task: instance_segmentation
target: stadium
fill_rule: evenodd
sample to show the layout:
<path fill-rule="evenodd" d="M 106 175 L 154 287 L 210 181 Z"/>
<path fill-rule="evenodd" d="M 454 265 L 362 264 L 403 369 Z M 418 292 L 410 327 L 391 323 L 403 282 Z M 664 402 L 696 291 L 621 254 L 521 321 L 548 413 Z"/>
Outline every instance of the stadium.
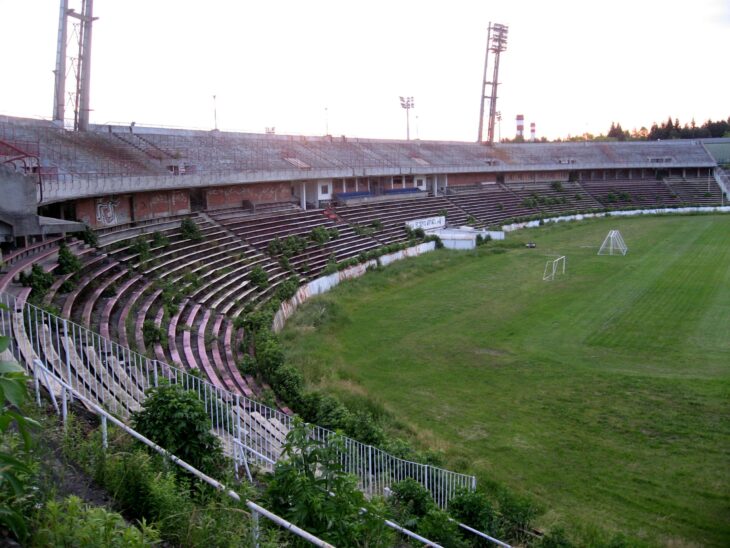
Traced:
<path fill-rule="evenodd" d="M 2 359 L 19 361 L 57 407 L 69 398 L 101 407 L 124 422 L 144 405 L 146 390 L 166 380 L 197 392 L 238 475 L 250 477 L 252 468 L 273 471 L 283 452 L 294 415 L 324 416 L 303 411 L 305 386 L 393 417 L 394 428 L 422 449 L 442 452 L 440 462 L 417 461 L 366 439 L 345 438 L 342 462 L 368 496 L 385 495 L 395 482 L 411 478 L 428 490 L 439 508 L 447 508 L 452 497 L 493 482 L 536 496 L 550 507 L 546 520 L 516 544 L 528 544 L 556 523 L 605 525 L 610 532 L 628 532 L 628 544 L 722 545 L 727 539 L 727 431 L 726 372 L 729 257 L 727 253 L 730 138 L 627 142 L 499 143 L 288 135 L 88 123 L 68 129 L 59 121 L 0 116 L 0 229 L 2 252 L 0 331 L 11 339 Z M 266 372 L 256 319 L 263 313 L 273 330 L 282 334 L 288 363 Z M 630 250 L 619 257 L 597 255 L 611 229 L 618 229 Z M 635 442 L 637 448 L 592 450 L 555 443 L 598 444 L 602 437 L 617 444 Z M 311 435 L 324 442 L 343 425 L 323 419 Z M 543 268 L 557 257 L 567 257 L 567 268 L 548 277 Z M 687 425 L 662 428 L 669 410 L 687 417 Z M 616 406 L 615 397 L 643 399 L 643 405 Z M 545 438 L 528 433 L 544 414 Z M 464 240 L 471 251 L 435 249 Z M 676 501 L 670 483 L 687 492 L 688 503 Z M 625 465 L 637 473 L 628 480 L 614 470 Z M 579 405 L 580 393 L 592 394 L 594 404 Z M 690 478 L 706 467 L 712 477 Z M 594 480 L 598 495 L 582 486 Z"/>

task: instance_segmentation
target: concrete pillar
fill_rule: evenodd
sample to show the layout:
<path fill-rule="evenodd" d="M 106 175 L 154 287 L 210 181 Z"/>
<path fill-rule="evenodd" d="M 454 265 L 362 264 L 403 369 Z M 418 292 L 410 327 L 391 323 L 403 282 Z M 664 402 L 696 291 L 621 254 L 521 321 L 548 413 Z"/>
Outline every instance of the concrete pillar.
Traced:
<path fill-rule="evenodd" d="M 300 207 L 305 210 L 306 210 L 306 181 L 302 181 L 300 184 Z"/>

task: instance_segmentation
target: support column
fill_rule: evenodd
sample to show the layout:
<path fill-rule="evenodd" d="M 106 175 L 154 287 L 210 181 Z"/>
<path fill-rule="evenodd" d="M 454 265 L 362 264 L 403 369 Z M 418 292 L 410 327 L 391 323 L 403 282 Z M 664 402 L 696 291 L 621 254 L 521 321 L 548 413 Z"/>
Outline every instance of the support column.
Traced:
<path fill-rule="evenodd" d="M 300 207 L 304 210 L 306 210 L 306 181 L 302 181 L 300 184 Z"/>

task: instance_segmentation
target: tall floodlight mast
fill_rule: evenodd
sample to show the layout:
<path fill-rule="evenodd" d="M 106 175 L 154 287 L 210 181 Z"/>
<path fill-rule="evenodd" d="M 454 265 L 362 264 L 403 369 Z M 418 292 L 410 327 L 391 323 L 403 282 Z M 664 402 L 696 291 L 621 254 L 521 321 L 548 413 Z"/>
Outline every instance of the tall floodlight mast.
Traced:
<path fill-rule="evenodd" d="M 401 107 L 406 110 L 407 126 L 407 140 L 410 140 L 410 132 L 409 113 L 412 108 L 414 108 L 414 100 L 413 96 L 407 97 L 400 96 Z"/>
<path fill-rule="evenodd" d="M 488 135 L 487 140 L 491 145 L 494 141 L 494 135 L 496 112 L 498 77 L 500 53 L 506 50 L 507 44 L 508 26 L 497 23 L 493 24 L 489 22 L 487 44 L 485 55 L 484 72 L 482 89 L 479 125 L 478 142 L 483 142 L 483 127 L 485 100 L 490 99 L 488 126 Z M 493 54 L 493 74 L 491 82 L 487 80 L 488 68 L 488 63 L 490 52 Z M 491 86 L 491 94 L 487 96 L 487 85 Z"/>
<path fill-rule="evenodd" d="M 63 127 L 65 112 L 65 90 L 66 68 L 66 52 L 68 0 L 61 0 L 60 4 L 59 25 L 58 29 L 57 48 L 54 93 L 53 121 Z"/>
<path fill-rule="evenodd" d="M 76 18 L 79 22 L 79 32 L 77 65 L 75 68 L 74 129 L 80 131 L 87 131 L 89 123 L 90 101 L 92 22 L 97 19 L 93 17 L 93 0 L 82 0 L 81 14 L 68 7 L 68 0 L 60 0 L 60 6 L 55 78 L 53 120 L 58 124 L 63 126 L 65 119 L 66 48 L 67 44 L 68 24 L 68 18 Z"/>

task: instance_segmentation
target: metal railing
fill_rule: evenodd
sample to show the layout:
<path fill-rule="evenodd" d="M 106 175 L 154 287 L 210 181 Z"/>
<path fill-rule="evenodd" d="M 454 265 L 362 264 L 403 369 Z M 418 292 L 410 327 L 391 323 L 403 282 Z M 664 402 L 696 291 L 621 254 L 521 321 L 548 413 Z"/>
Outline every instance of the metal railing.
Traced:
<path fill-rule="evenodd" d="M 101 423 L 103 448 L 107 449 L 107 423 L 111 422 L 120 429 L 211 486 L 238 502 L 242 500 L 239 494 L 176 456 L 130 427 L 79 392 L 47 369 L 39 359 L 35 359 L 33 365 L 33 375 L 37 402 L 40 407 L 41 395 L 40 387 L 41 383 L 47 388 L 54 407 L 61 416 L 65 427 L 67 423 L 69 400 L 75 398 L 88 409 L 100 417 Z M 246 499 L 245 504 L 251 512 L 252 523 L 251 532 L 254 546 L 258 545 L 260 535 L 258 523 L 260 514 L 277 525 L 317 546 L 324 548 L 334 548 L 333 546 L 272 512 Z M 56 390 L 60 390 L 61 407 L 59 407 L 56 397 Z"/>
<path fill-rule="evenodd" d="M 57 316 L 5 293 L 0 293 L 0 301 L 8 306 L 10 310 L 0 310 L 0 334 L 11 336 L 11 351 L 15 358 L 31 372 L 36 359 L 40 360 L 58 377 L 84 397 L 124 420 L 139 408 L 147 390 L 158 386 L 164 381 L 195 391 L 204 404 L 214 431 L 221 439 L 225 453 L 235 461 L 237 470 L 250 464 L 271 471 L 280 456 L 293 419 L 284 413 L 242 395 L 230 392 L 188 372 L 139 354 L 71 321 Z M 345 437 L 341 463 L 345 471 L 356 476 L 361 490 L 368 496 L 383 494 L 386 487 L 410 477 L 428 489 L 439 507 L 446 508 L 451 497 L 461 489 L 472 490 L 476 489 L 476 477 L 398 458 L 379 449 Z M 334 433 L 324 428 L 312 426 L 312 437 L 326 444 Z"/>

